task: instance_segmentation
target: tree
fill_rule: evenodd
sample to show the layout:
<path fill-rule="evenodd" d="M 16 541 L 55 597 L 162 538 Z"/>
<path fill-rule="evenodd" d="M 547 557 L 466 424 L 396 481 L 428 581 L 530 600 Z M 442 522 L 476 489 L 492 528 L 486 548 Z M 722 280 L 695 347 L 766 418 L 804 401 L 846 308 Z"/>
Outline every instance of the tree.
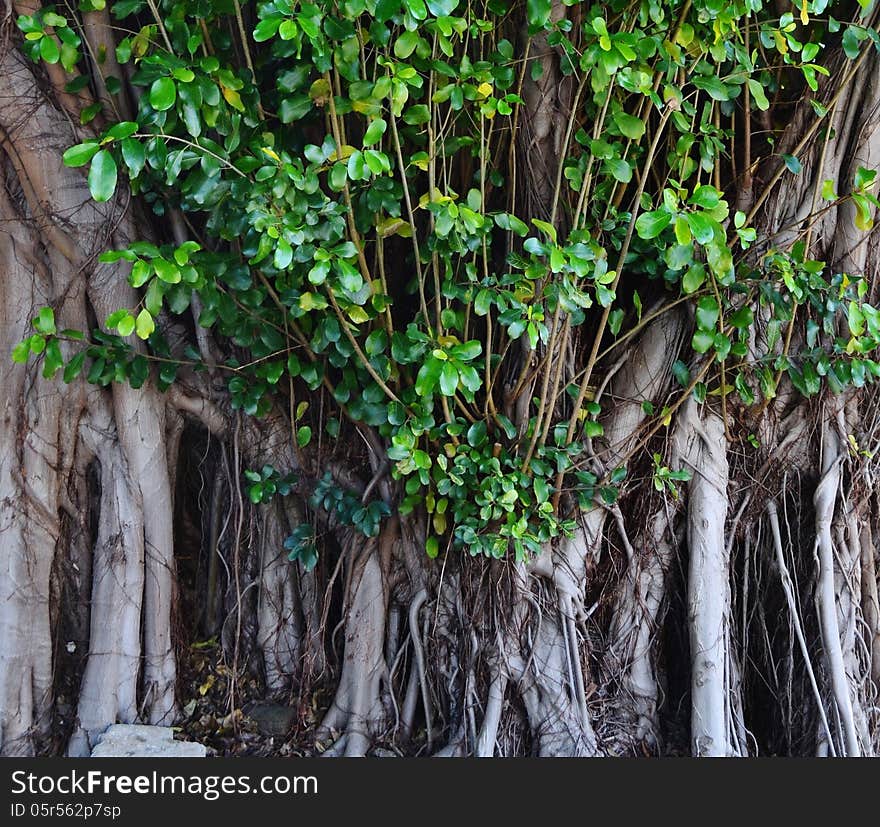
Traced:
<path fill-rule="evenodd" d="M 381 744 L 412 755 L 873 754 L 879 742 L 880 635 L 874 486 L 880 339 L 873 232 L 880 143 L 880 40 L 874 3 L 691 0 L 597 5 L 541 0 L 463 6 L 458 0 L 346 0 L 342 3 L 84 0 L 77 10 L 21 1 L 0 58 L 2 329 L 5 414 L 0 431 L 0 741 L 4 753 L 85 752 L 112 721 L 170 723 L 181 716 L 177 671 L 189 640 L 178 619 L 185 603 L 202 634 L 218 634 L 230 674 L 230 708 L 241 704 L 243 676 L 256 673 L 264 693 L 307 707 L 328 696 L 307 738 L 321 751 L 358 756 Z M 178 553 L 189 541 L 196 567 Z"/>

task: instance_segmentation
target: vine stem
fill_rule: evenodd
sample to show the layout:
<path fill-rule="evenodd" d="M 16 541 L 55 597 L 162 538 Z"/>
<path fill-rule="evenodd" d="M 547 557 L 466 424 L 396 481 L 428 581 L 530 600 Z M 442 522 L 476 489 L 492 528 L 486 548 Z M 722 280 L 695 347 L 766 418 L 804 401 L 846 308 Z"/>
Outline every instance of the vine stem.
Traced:
<path fill-rule="evenodd" d="M 411 230 L 414 259 L 418 284 L 420 308 L 428 324 L 429 318 L 424 286 L 424 275 L 421 263 L 421 258 L 414 212 L 408 184 L 406 180 L 406 169 L 397 127 L 396 118 L 393 113 L 389 113 L 389 117 L 396 156 L 401 177 L 401 181 L 408 219 Z"/>
<path fill-rule="evenodd" d="M 402 404 L 400 400 L 379 375 L 366 356 L 356 339 L 351 332 L 348 325 L 348 321 L 344 316 L 336 300 L 334 291 L 328 287 L 328 296 L 346 337 L 356 352 L 360 361 L 365 369 L 373 379 L 380 387 L 389 399 L 395 402 Z"/>
<path fill-rule="evenodd" d="M 350 191 L 347 178 L 343 190 L 343 195 L 347 209 L 347 221 L 349 229 L 349 233 L 357 251 L 358 261 L 362 275 L 368 283 L 372 282 L 369 268 L 363 249 L 363 242 L 356 225 Z M 345 142 L 343 138 L 341 126 L 336 108 L 334 87 L 329 70 L 323 74 L 329 88 L 328 99 L 330 124 L 337 150 L 337 160 L 338 160 Z"/>
<path fill-rule="evenodd" d="M 256 82 L 256 76 L 250 50 L 247 41 L 247 34 L 244 24 L 243 17 L 239 0 L 233 0 L 236 19 L 246 63 L 251 75 L 253 81 Z M 265 114 L 261 102 L 258 98 L 257 104 L 258 112 L 258 116 L 261 122 L 265 120 Z"/>
<path fill-rule="evenodd" d="M 173 55 L 175 53 L 169 37 L 165 26 L 160 15 L 159 10 L 154 0 L 147 0 L 151 12 L 158 25 L 169 53 Z"/>
<path fill-rule="evenodd" d="M 666 107 L 649 148 L 643 167 L 643 171 L 635 194 L 633 211 L 621 249 L 614 279 L 610 289 L 611 294 L 615 294 L 621 277 L 626 257 L 628 253 L 638 213 L 639 204 L 647 179 L 647 173 L 650 168 L 663 134 L 665 125 L 672 112 L 672 108 Z M 612 307 L 613 300 L 605 306 L 593 341 L 586 368 L 568 427 L 564 444 L 566 447 L 572 442 L 596 363 L 601 343 Z M 564 472 L 560 471 L 557 475 L 554 486 L 555 490 L 553 501 L 554 513 L 558 513 L 558 508 Z"/>

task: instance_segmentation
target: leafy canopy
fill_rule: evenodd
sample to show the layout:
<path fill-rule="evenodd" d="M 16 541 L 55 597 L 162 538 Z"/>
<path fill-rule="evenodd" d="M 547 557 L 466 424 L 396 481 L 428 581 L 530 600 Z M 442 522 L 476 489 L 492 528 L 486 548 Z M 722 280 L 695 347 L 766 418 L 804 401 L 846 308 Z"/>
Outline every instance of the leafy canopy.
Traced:
<path fill-rule="evenodd" d="M 765 245 L 756 256 L 754 216 L 730 209 L 743 149 L 733 145 L 734 123 L 778 107 L 783 87 L 810 99 L 821 141 L 833 102 L 822 85 L 830 50 L 840 44 L 846 59 L 841 78 L 880 43 L 855 6 L 807 0 L 781 15 L 763 0 L 568 3 L 560 20 L 547 0 L 466 5 L 456 0 L 270 0 L 241 8 L 235 0 L 117 0 L 108 6 L 118 36 L 115 58 L 139 93 L 132 121 L 95 102 L 80 113 L 94 136 L 66 150 L 64 164 L 86 168 L 92 198 L 107 203 L 125 185 L 159 215 L 183 213 L 194 235 L 182 245 L 140 242 L 103 254 L 139 291 L 139 306 L 119 310 L 77 347 L 80 332 L 56 330 L 52 308 L 42 310 L 12 358 L 42 357 L 45 375 L 143 385 L 153 360 L 160 388 L 171 384 L 182 366 L 201 367 L 195 347 L 172 353 L 163 334 L 163 318 L 186 314 L 198 295 L 200 324 L 235 347 L 225 367 L 233 407 L 258 417 L 277 404 L 294 411 L 291 439 L 305 457 L 322 429 L 334 438 L 354 425 L 375 429 L 401 485 L 398 512 L 425 509 L 430 518 L 429 556 L 452 546 L 482 555 L 523 557 L 574 525 L 561 491 L 585 509 L 615 502 L 626 468 L 599 470 L 588 464 L 590 440 L 603 434 L 592 361 L 571 380 L 562 369 L 568 343 L 604 357 L 677 302 L 693 308 L 692 354 L 672 368 L 679 391 L 660 408 L 644 399 L 650 434 L 665 425 L 686 395 L 731 397 L 747 407 L 773 396 L 783 375 L 806 395 L 874 381 L 880 368 L 871 356 L 880 341 L 880 323 L 861 273 L 838 273 L 811 257 L 803 234 L 787 250 Z M 574 97 L 549 214 L 527 214 L 530 173 L 514 137 L 530 114 L 523 91 L 541 80 L 547 48 Z M 29 56 L 70 71 L 69 92 L 90 83 L 81 15 L 48 6 L 18 21 Z M 859 229 L 872 227 L 877 171 L 862 169 L 853 181 L 824 181 L 813 212 L 851 202 Z M 367 534 L 375 534 L 390 505 L 377 501 L 364 504 L 325 476 L 312 501 Z M 770 185 L 803 172 L 803 161 L 774 147 L 781 129 L 754 142 L 753 164 L 771 170 Z M 254 503 L 290 491 L 293 479 L 270 467 L 246 475 Z M 314 535 L 304 529 L 287 541 L 293 559 L 315 565 Z M 117 103 L 125 92 L 114 64 L 97 60 L 108 92 Z M 296 401 L 323 387 L 333 411 L 322 418 Z M 766 347 L 757 351 L 748 345 L 756 307 L 766 314 Z M 664 468 L 655 454 L 655 487 L 673 489 L 688 473 Z M 799 313 L 806 326 L 805 346 L 791 353 L 787 334 Z M 81 0 L 80 13 L 103 9 L 104 0 Z M 525 393 L 525 419 L 512 414 Z"/>

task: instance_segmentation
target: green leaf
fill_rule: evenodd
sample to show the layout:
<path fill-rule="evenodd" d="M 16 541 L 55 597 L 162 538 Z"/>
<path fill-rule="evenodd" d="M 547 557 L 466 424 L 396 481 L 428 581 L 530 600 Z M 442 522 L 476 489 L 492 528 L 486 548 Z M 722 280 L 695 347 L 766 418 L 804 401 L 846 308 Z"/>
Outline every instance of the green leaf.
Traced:
<path fill-rule="evenodd" d="M 765 111 L 769 108 L 769 102 L 766 96 L 763 86 L 756 80 L 749 78 L 747 81 L 749 92 L 756 105 L 760 110 Z"/>
<path fill-rule="evenodd" d="M 664 254 L 664 258 L 670 269 L 677 272 L 692 264 L 693 260 L 693 245 L 689 243 L 685 244 L 676 244 L 667 248 Z"/>
<path fill-rule="evenodd" d="M 42 20 L 45 25 L 53 27 L 57 29 L 67 27 L 67 20 L 62 16 L 50 11 L 45 11 L 42 16 Z M 93 4 L 92 8 L 96 9 L 104 7 L 97 5 L 97 0 Z"/>
<path fill-rule="evenodd" d="M 706 272 L 704 267 L 700 264 L 696 264 L 688 269 L 682 280 L 682 289 L 687 294 L 693 293 L 700 289 L 706 278 Z"/>
<path fill-rule="evenodd" d="M 445 396 L 453 396 L 458 386 L 459 377 L 458 372 L 455 367 L 450 361 L 445 361 L 442 365 L 439 378 L 439 382 L 441 393 Z"/>
<path fill-rule="evenodd" d="M 379 151 L 367 149 L 364 153 L 364 159 L 367 166 L 374 175 L 380 175 L 384 172 L 390 170 L 391 166 L 386 155 Z"/>
<path fill-rule="evenodd" d="M 782 154 L 782 158 L 788 170 L 794 174 L 799 174 L 802 169 L 802 164 L 796 156 L 788 154 Z"/>
<path fill-rule="evenodd" d="M 109 329 L 115 328 L 129 311 L 125 309 L 120 309 L 108 315 L 105 321 L 105 326 Z"/>
<path fill-rule="evenodd" d="M 671 369 L 674 377 L 682 387 L 687 387 L 689 384 L 691 379 L 690 372 L 685 363 L 680 360 L 676 360 L 673 364 Z"/>
<path fill-rule="evenodd" d="M 63 365 L 63 357 L 60 348 L 60 344 L 57 338 L 52 338 L 47 341 L 42 374 L 44 378 L 51 379 L 55 374 Z"/>
<path fill-rule="evenodd" d="M 172 78 L 168 77 L 163 77 L 154 81 L 150 88 L 149 95 L 149 101 L 152 107 L 158 111 L 165 111 L 171 108 L 174 104 L 176 100 L 176 86 Z"/>
<path fill-rule="evenodd" d="M 470 426 L 467 432 L 467 440 L 470 445 L 475 448 L 479 448 L 486 440 L 487 434 L 486 422 L 479 420 Z"/>
<path fill-rule="evenodd" d="M 544 27 L 549 20 L 552 3 L 551 0 L 527 0 L 527 18 L 530 26 L 537 27 Z"/>
<path fill-rule="evenodd" d="M 68 384 L 78 377 L 81 372 L 86 355 L 85 350 L 73 356 L 64 368 L 63 375 L 63 381 Z"/>
<path fill-rule="evenodd" d="M 540 219 L 536 218 L 532 219 L 532 223 L 555 243 L 557 240 L 557 232 L 555 227 L 549 223 Z"/>
<path fill-rule="evenodd" d="M 153 266 L 158 277 L 164 282 L 171 284 L 175 284 L 181 282 L 181 274 L 179 268 L 173 263 L 162 257 L 159 257 L 153 260 Z"/>
<path fill-rule="evenodd" d="M 56 326 L 54 312 L 51 307 L 42 307 L 33 321 L 33 327 L 40 333 L 47 336 L 56 334 Z"/>
<path fill-rule="evenodd" d="M 864 194 L 853 193 L 851 197 L 856 209 L 856 214 L 854 220 L 855 227 L 862 231 L 869 231 L 873 226 L 872 203 Z"/>
<path fill-rule="evenodd" d="M 40 56 L 46 63 L 53 64 L 58 63 L 60 56 L 60 49 L 57 43 L 53 37 L 49 35 L 45 35 L 40 42 Z"/>
<path fill-rule="evenodd" d="M 364 282 L 362 274 L 354 265 L 343 259 L 339 259 L 336 263 L 339 275 L 340 283 L 345 290 L 351 294 L 356 294 L 362 287 Z"/>
<path fill-rule="evenodd" d="M 492 293 L 486 288 L 479 290 L 474 300 L 474 311 L 477 316 L 486 316 L 491 308 L 492 298 Z"/>
<path fill-rule="evenodd" d="M 278 112 L 279 118 L 283 124 L 287 124 L 301 119 L 311 111 L 313 104 L 312 100 L 307 94 L 300 94 L 285 98 L 281 102 Z"/>
<path fill-rule="evenodd" d="M 290 19 L 283 20 L 278 28 L 278 34 L 282 40 L 291 40 L 297 35 L 299 28 L 294 20 Z"/>
<path fill-rule="evenodd" d="M 848 324 L 850 332 L 853 336 L 861 336 L 865 328 L 865 317 L 856 301 L 850 301 L 848 307 Z"/>
<path fill-rule="evenodd" d="M 638 217 L 635 227 L 639 237 L 646 240 L 657 237 L 671 222 L 673 216 L 665 210 L 657 210 L 644 213 Z"/>
<path fill-rule="evenodd" d="M 538 503 L 546 502 L 549 498 L 550 488 L 545 478 L 536 475 L 533 482 L 533 489 Z"/>
<path fill-rule="evenodd" d="M 418 372 L 415 387 L 416 393 L 420 396 L 428 396 L 432 394 L 437 384 L 440 375 L 442 364 L 437 358 L 430 357 L 423 365 Z"/>
<path fill-rule="evenodd" d="M 689 204 L 706 209 L 711 210 L 719 205 L 721 198 L 721 193 L 713 187 L 709 185 L 701 185 L 696 188 L 691 196 L 688 200 Z"/>
<path fill-rule="evenodd" d="M 857 171 L 854 177 L 854 188 L 857 190 L 863 190 L 873 184 L 877 176 L 877 171 L 868 169 L 860 166 Z"/>
<path fill-rule="evenodd" d="M 117 166 L 115 160 L 110 152 L 102 149 L 95 154 L 92 161 L 88 177 L 89 188 L 92 196 L 96 202 L 106 202 L 113 196 L 117 182 Z"/>
<path fill-rule="evenodd" d="M 312 436 L 312 431 L 311 427 L 307 425 L 303 425 L 297 429 L 297 443 L 300 448 L 307 446 L 311 440 Z"/>
<path fill-rule="evenodd" d="M 353 180 L 359 180 L 370 177 L 365 172 L 365 165 L 363 153 L 359 151 L 355 151 L 349 156 L 347 164 L 347 173 L 349 178 Z"/>
<path fill-rule="evenodd" d="M 136 319 L 136 324 L 135 328 L 137 336 L 144 340 L 148 339 L 155 329 L 155 323 L 153 317 L 147 309 L 142 309 Z"/>
<path fill-rule="evenodd" d="M 403 118 L 404 122 L 409 125 L 420 125 L 426 123 L 430 120 L 430 108 L 426 105 L 421 104 L 411 106 L 405 111 Z"/>
<path fill-rule="evenodd" d="M 12 359 L 14 363 L 21 364 L 26 362 L 30 354 L 30 338 L 28 338 L 14 346 L 12 350 Z"/>
<path fill-rule="evenodd" d="M 120 145 L 123 159 L 129 170 L 129 176 L 133 178 L 137 177 L 143 169 L 145 162 L 145 150 L 142 144 L 136 139 L 129 138 L 122 141 Z"/>
<path fill-rule="evenodd" d="M 482 381 L 478 372 L 473 366 L 465 365 L 459 369 L 459 377 L 460 383 L 472 393 L 476 393 L 482 385 Z"/>
<path fill-rule="evenodd" d="M 751 307 L 746 306 L 740 309 L 727 318 L 727 322 L 735 328 L 740 329 L 745 329 L 750 327 L 754 321 L 754 316 Z"/>
<path fill-rule="evenodd" d="M 426 19 L 427 15 L 427 9 L 424 0 L 404 0 L 404 4 L 406 8 L 415 20 L 421 21 Z"/>
<path fill-rule="evenodd" d="M 258 43 L 264 42 L 272 38 L 277 32 L 282 21 L 282 17 L 269 17 L 260 21 L 253 29 L 253 40 Z"/>
<path fill-rule="evenodd" d="M 842 45 L 845 54 L 851 61 L 858 57 L 860 49 L 859 42 L 860 44 L 859 30 L 850 25 L 844 32 L 842 40 Z"/>
<path fill-rule="evenodd" d="M 124 121 L 114 125 L 106 131 L 102 139 L 102 143 L 113 141 L 122 140 L 129 137 L 138 131 L 139 126 L 136 122 Z"/>
<path fill-rule="evenodd" d="M 143 286 L 151 276 L 152 272 L 151 266 L 145 261 L 140 259 L 133 264 L 129 279 L 130 286 L 137 288 Z"/>
<path fill-rule="evenodd" d="M 710 243 L 714 238 L 717 224 L 710 216 L 700 212 L 687 214 L 687 221 L 695 239 L 700 244 L 705 245 Z"/>
<path fill-rule="evenodd" d="M 38 334 L 34 334 L 29 338 L 30 352 L 35 355 L 38 355 L 44 351 L 46 346 L 46 337 Z"/>
<path fill-rule="evenodd" d="M 136 324 L 135 319 L 128 311 L 125 311 L 121 319 L 117 322 L 115 326 L 119 335 L 126 338 L 134 332 Z"/>
<path fill-rule="evenodd" d="M 96 102 L 84 108 L 80 114 L 80 123 L 83 125 L 90 123 L 101 111 L 104 105 L 100 102 Z"/>
<path fill-rule="evenodd" d="M 696 311 L 696 323 L 699 330 L 714 330 L 719 316 L 719 309 L 717 300 L 711 296 L 704 296 L 698 301 Z"/>
<path fill-rule="evenodd" d="M 436 536 L 432 535 L 426 539 L 426 553 L 429 558 L 434 559 L 439 555 L 439 542 Z"/>
<path fill-rule="evenodd" d="M 610 313 L 608 319 L 608 324 L 612 334 L 615 336 L 619 333 L 624 316 L 624 310 L 619 308 Z"/>
<path fill-rule="evenodd" d="M 293 250 L 291 245 L 284 238 L 279 238 L 277 244 L 273 262 L 275 267 L 280 270 L 286 269 L 291 263 L 293 256 Z"/>
<path fill-rule="evenodd" d="M 713 333 L 703 330 L 699 330 L 694 333 L 692 341 L 692 348 L 698 353 L 706 353 L 714 344 L 715 338 Z"/>
<path fill-rule="evenodd" d="M 620 158 L 609 158 L 604 163 L 609 171 L 616 180 L 622 183 L 629 183 L 632 178 L 632 169 L 628 162 Z"/>
<path fill-rule="evenodd" d="M 696 87 L 705 91 L 714 99 L 718 101 L 727 101 L 730 97 L 730 91 L 726 85 L 717 76 L 712 75 L 708 76 L 695 76 L 692 82 Z"/>
<path fill-rule="evenodd" d="M 62 157 L 63 163 L 69 167 L 78 167 L 88 163 L 100 149 L 100 145 L 97 141 L 91 140 L 71 147 L 65 151 Z"/>
<path fill-rule="evenodd" d="M 364 135 L 363 142 L 364 147 L 370 146 L 380 141 L 386 130 L 387 126 L 386 121 L 381 118 L 376 118 L 369 125 Z"/>
<path fill-rule="evenodd" d="M 482 343 L 478 340 L 470 340 L 466 342 L 455 346 L 450 350 L 450 354 L 455 358 L 461 361 L 468 362 L 478 357 L 482 352 Z"/>
<path fill-rule="evenodd" d="M 638 141 L 642 138 L 645 132 L 645 123 L 640 119 L 623 111 L 619 111 L 613 115 L 613 121 L 623 135 L 628 138 Z"/>
<path fill-rule="evenodd" d="M 338 192 L 343 190 L 347 181 L 347 167 L 346 163 L 338 162 L 331 169 L 328 177 L 331 189 Z"/>
<path fill-rule="evenodd" d="M 692 239 L 692 235 L 686 219 L 684 215 L 678 215 L 675 220 L 674 229 L 677 241 L 679 245 L 689 245 Z"/>
<path fill-rule="evenodd" d="M 420 39 L 418 33 L 414 31 L 406 31 L 396 40 L 393 48 L 394 54 L 399 60 L 406 60 L 415 50 Z"/>

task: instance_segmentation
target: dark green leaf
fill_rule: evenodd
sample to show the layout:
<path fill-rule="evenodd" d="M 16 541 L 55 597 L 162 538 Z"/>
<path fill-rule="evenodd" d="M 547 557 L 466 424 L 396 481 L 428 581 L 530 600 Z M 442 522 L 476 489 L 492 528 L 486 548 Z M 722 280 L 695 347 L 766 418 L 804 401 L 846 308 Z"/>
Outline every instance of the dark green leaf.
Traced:
<path fill-rule="evenodd" d="M 170 109 L 174 104 L 176 100 L 176 86 L 172 78 L 168 77 L 163 77 L 154 81 L 149 92 L 149 100 L 152 107 L 158 111 L 164 111 Z"/>
<path fill-rule="evenodd" d="M 648 212 L 641 214 L 636 221 L 636 230 L 640 238 L 648 240 L 656 237 L 671 223 L 672 215 L 668 212 L 664 210 L 655 210 L 657 211 Z"/>
<path fill-rule="evenodd" d="M 91 140 L 71 147 L 65 151 L 62 157 L 63 162 L 66 166 L 73 167 L 77 167 L 82 166 L 90 161 L 99 150 L 101 145 L 96 141 Z"/>
<path fill-rule="evenodd" d="M 796 156 L 788 154 L 782 154 L 783 161 L 788 170 L 794 174 L 799 174 L 802 169 L 802 165 L 800 161 Z"/>
<path fill-rule="evenodd" d="M 117 182 L 117 166 L 115 160 L 110 152 L 102 149 L 95 154 L 92 161 L 88 177 L 89 189 L 95 201 L 100 202 L 106 202 L 113 196 Z"/>

